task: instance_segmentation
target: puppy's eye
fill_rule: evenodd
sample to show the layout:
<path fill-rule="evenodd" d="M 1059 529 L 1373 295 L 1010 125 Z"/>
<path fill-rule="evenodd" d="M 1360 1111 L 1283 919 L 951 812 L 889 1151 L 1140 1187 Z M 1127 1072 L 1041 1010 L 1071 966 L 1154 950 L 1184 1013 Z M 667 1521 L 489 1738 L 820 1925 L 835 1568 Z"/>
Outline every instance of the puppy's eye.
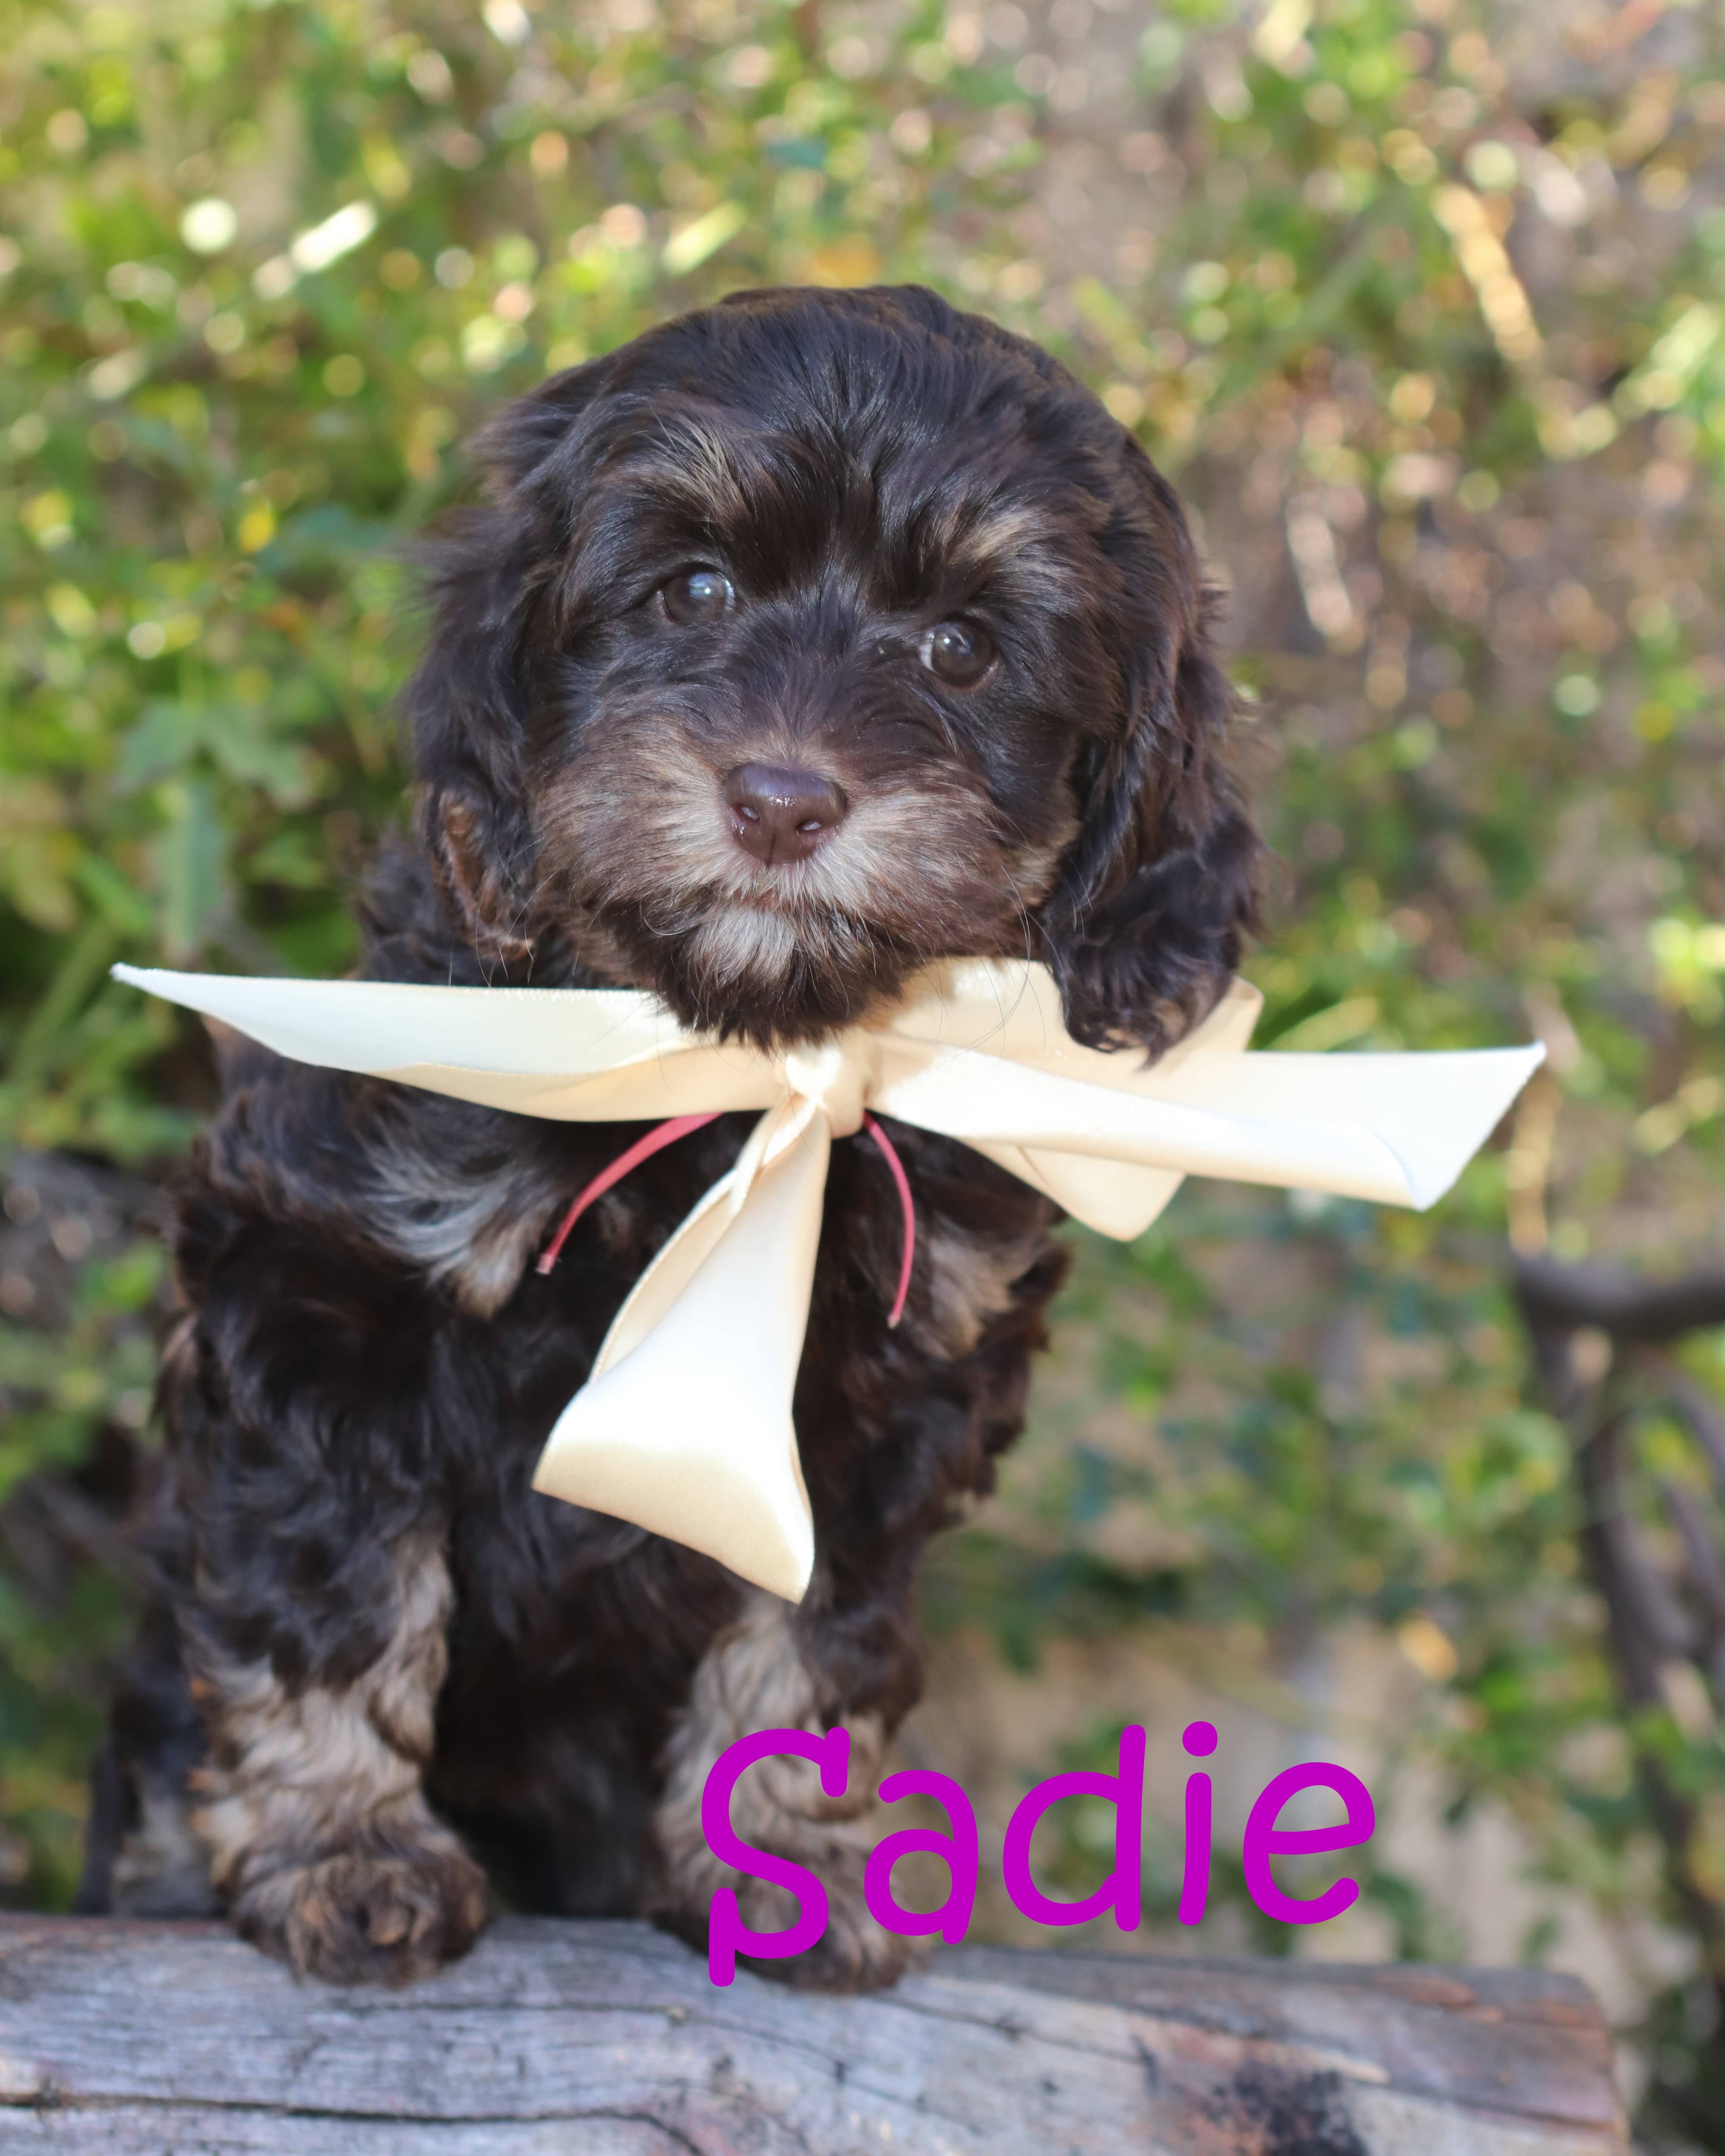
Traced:
<path fill-rule="evenodd" d="M 925 634 L 919 654 L 924 665 L 946 684 L 957 687 L 970 687 L 979 682 L 994 662 L 996 653 L 993 642 L 979 626 L 955 620 L 939 623 Z"/>
<path fill-rule="evenodd" d="M 663 587 L 661 595 L 666 614 L 672 622 L 683 625 L 716 621 L 736 603 L 732 584 L 719 572 L 706 568 L 698 568 L 684 572 Z"/>

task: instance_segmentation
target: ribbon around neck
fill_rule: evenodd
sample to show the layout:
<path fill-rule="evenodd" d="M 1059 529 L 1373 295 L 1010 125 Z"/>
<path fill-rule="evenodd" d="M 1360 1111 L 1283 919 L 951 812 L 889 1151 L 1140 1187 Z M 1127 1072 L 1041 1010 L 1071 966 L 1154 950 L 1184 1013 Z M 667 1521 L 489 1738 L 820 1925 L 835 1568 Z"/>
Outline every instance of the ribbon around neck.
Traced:
<path fill-rule="evenodd" d="M 654 997 L 631 990 L 468 988 L 191 975 L 117 965 L 116 977 L 232 1026 L 288 1059 L 396 1081 L 495 1109 L 559 1120 L 634 1122 L 753 1109 L 760 1117 L 732 1168 L 703 1196 L 628 1293 L 584 1385 L 557 1419 L 535 1472 L 534 1488 L 684 1543 L 786 1599 L 800 1600 L 814 1570 L 815 1536 L 790 1410 L 809 1312 L 831 1142 L 860 1129 L 865 1110 L 963 1142 L 1104 1235 L 1127 1240 L 1152 1224 L 1189 1173 L 1426 1209 L 1445 1194 L 1543 1058 L 1542 1047 L 1414 1054 L 1248 1053 L 1261 998 L 1237 980 L 1207 1019 L 1156 1063 L 1084 1048 L 1065 1034 L 1058 988 L 1046 967 L 1026 961 L 977 958 L 930 968 L 892 1009 L 821 1045 L 770 1053 L 684 1029 Z"/>

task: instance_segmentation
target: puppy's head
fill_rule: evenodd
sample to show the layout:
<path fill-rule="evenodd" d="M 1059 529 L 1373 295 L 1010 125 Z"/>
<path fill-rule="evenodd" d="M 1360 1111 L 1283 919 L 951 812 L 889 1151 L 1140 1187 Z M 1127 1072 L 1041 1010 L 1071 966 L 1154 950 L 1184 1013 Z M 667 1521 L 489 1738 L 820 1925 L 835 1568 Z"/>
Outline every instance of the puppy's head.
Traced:
<path fill-rule="evenodd" d="M 765 1043 L 813 1037 L 860 1018 L 931 959 L 953 955 L 1029 955 L 1053 965 L 1079 1039 L 1160 1049 L 1221 992 L 1250 915 L 1256 841 L 1216 767 L 1230 696 L 1207 639 L 1208 599 L 1178 502 L 1133 440 L 1067 372 L 1037 348 L 920 289 L 744 293 L 550 381 L 506 412 L 489 438 L 493 501 L 444 552 L 436 630 L 413 694 L 428 836 L 474 935 L 505 956 L 553 940 L 603 978 L 657 991 L 685 1022 Z"/>

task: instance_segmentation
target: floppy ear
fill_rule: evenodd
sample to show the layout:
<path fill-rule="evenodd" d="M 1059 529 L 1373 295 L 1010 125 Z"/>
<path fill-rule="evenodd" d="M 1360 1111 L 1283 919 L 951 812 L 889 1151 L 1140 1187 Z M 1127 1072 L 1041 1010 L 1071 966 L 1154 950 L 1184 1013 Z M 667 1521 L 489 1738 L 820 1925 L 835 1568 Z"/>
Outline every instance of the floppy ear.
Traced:
<path fill-rule="evenodd" d="M 420 787 L 419 830 L 452 909 L 485 956 L 507 961 L 532 950 L 536 843 L 525 803 L 531 696 L 528 646 L 536 605 L 566 541 L 576 501 L 580 421 L 605 382 L 605 363 L 598 361 L 554 377 L 507 408 L 480 439 L 476 452 L 488 475 L 490 501 L 470 514 L 431 553 L 432 636 L 407 694 Z"/>
<path fill-rule="evenodd" d="M 1245 934 L 1256 925 L 1260 841 L 1220 760 L 1234 694 L 1213 649 L 1209 625 L 1216 599 L 1201 582 L 1194 551 L 1176 496 L 1132 444 L 1135 477 L 1150 483 L 1158 560 L 1139 573 L 1138 589 L 1154 603 L 1122 657 L 1124 726 L 1092 760 L 1079 839 L 1041 913 L 1043 932 L 1073 1038 L 1096 1048 L 1142 1047 L 1158 1055 L 1209 1012 L 1236 971 Z"/>

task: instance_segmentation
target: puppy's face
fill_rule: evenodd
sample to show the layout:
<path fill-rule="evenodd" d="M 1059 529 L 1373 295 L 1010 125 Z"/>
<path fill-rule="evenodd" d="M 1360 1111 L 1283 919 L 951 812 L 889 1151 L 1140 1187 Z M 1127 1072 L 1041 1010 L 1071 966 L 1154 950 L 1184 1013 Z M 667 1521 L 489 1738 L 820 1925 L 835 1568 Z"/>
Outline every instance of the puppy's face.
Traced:
<path fill-rule="evenodd" d="M 685 1022 L 764 1042 L 811 1037 L 857 1019 L 933 957 L 968 953 L 1076 957 L 1105 893 L 1196 835 L 1182 791 L 1206 812 L 1209 751 L 1226 700 L 1203 644 L 1203 599 L 1179 511 L 1133 443 L 1073 381 L 1030 346 L 913 292 L 757 294 L 665 327 L 524 400 L 496 431 L 499 506 L 450 558 L 439 637 L 417 693 L 434 839 L 476 927 L 506 947 L 555 933 L 587 967 L 660 993 Z M 1184 982 L 1169 981 L 1160 1026 L 1193 1001 Z M 1105 1033 L 1139 1039 L 1145 1029 L 1113 1014 Z"/>
<path fill-rule="evenodd" d="M 1008 455 L 963 411 L 903 408 L 874 424 L 813 399 L 760 413 L 677 385 L 655 394 L 583 493 L 536 696 L 534 808 L 541 865 L 573 921 L 689 1020 L 762 1037 L 850 1022 L 914 967 L 940 953 L 1033 950 L 1030 918 L 1078 828 L 1073 771 L 1085 736 L 1068 714 L 1095 701 L 1106 670 L 1082 600 L 1093 547 L 1047 454 Z"/>

